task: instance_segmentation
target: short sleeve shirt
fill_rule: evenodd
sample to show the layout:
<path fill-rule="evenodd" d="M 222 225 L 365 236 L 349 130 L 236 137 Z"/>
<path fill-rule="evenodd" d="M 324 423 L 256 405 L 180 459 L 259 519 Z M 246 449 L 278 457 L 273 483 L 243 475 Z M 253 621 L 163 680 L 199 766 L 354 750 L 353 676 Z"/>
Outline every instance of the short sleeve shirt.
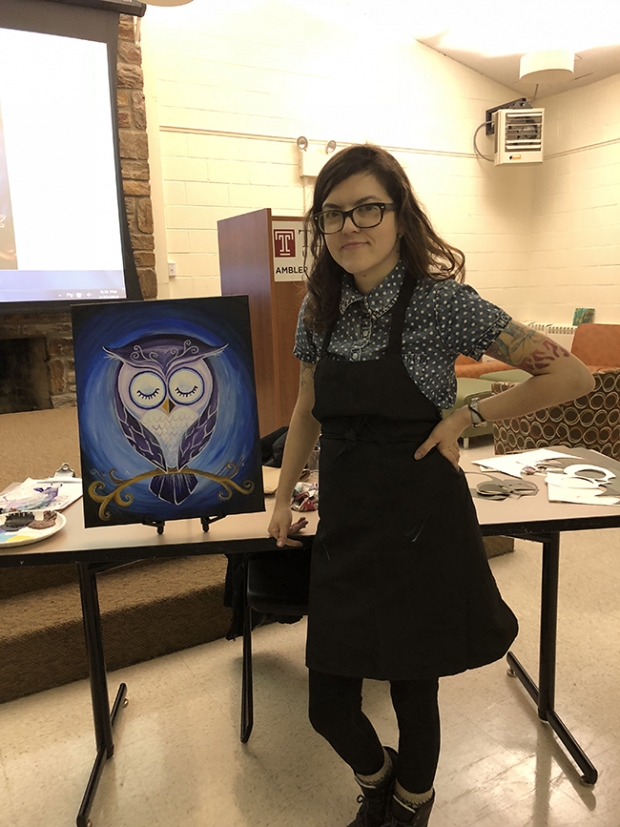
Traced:
<path fill-rule="evenodd" d="M 426 276 L 418 279 L 406 313 L 402 344 L 402 358 L 407 371 L 422 393 L 440 409 L 448 409 L 454 405 L 456 398 L 455 360 L 460 353 L 478 360 L 512 319 L 499 307 L 485 300 L 471 287 L 451 280 L 437 281 Z M 405 276 L 404 266 L 399 262 L 391 273 L 369 293 L 364 295 L 357 290 L 352 275 L 345 274 L 340 298 L 339 315 L 328 348 L 330 357 L 353 361 L 368 361 L 383 358 L 388 344 L 392 310 Z M 302 303 L 297 325 L 294 354 L 301 362 L 318 363 L 325 334 L 312 332 L 303 321 L 307 298 Z"/>

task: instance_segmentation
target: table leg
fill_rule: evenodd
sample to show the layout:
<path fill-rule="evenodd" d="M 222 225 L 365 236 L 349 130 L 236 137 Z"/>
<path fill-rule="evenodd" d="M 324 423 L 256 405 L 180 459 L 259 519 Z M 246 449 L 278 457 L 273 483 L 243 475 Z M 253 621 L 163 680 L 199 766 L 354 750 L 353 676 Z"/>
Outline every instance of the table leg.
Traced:
<path fill-rule="evenodd" d="M 96 757 L 76 821 L 77 827 L 90 827 L 89 815 L 101 775 L 106 761 L 111 758 L 114 752 L 112 729 L 119 711 L 126 703 L 126 684 L 120 684 L 112 711 L 110 711 L 105 660 L 103 648 L 102 631 L 96 578 L 98 567 L 85 563 L 78 563 L 78 568 L 83 620 L 89 672 L 96 745 Z"/>
<path fill-rule="evenodd" d="M 243 575 L 243 647 L 241 717 L 240 739 L 242 743 L 247 743 L 251 734 L 253 726 L 253 683 L 252 660 L 252 611 L 247 598 L 248 572 L 248 564 L 245 560 Z"/>
<path fill-rule="evenodd" d="M 539 664 L 539 683 L 538 687 L 512 652 L 508 653 L 507 660 L 512 671 L 524 686 L 538 707 L 538 716 L 549 724 L 583 773 L 582 780 L 585 784 L 594 785 L 598 777 L 598 772 L 578 743 L 555 711 L 555 689 L 556 655 L 560 536 L 558 532 L 534 537 L 527 535 L 526 539 L 541 542 L 543 546 Z"/>
<path fill-rule="evenodd" d="M 539 687 L 538 714 L 541 720 L 548 720 L 548 712 L 554 709 L 555 695 L 556 649 L 557 635 L 557 611 L 559 580 L 559 566 L 560 536 L 556 533 L 543 542 L 541 599 L 540 639 L 539 654 Z"/>

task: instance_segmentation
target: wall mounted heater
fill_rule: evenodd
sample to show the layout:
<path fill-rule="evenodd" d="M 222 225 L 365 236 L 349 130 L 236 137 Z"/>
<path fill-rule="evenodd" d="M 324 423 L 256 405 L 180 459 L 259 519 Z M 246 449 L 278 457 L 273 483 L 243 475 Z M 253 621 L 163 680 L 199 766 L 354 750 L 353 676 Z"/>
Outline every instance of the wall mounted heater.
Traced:
<path fill-rule="evenodd" d="M 543 161 L 543 123 L 544 109 L 499 109 L 493 112 L 493 130 L 495 138 L 494 147 L 494 165 L 505 165 L 531 163 L 539 163 Z"/>

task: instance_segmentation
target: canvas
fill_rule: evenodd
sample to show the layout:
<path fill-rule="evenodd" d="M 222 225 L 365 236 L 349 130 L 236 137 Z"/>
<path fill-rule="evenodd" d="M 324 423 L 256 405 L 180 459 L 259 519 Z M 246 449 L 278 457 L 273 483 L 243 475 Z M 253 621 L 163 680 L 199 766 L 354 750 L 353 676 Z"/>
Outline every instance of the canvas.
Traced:
<path fill-rule="evenodd" d="M 572 324 L 576 326 L 587 323 L 593 323 L 595 315 L 595 308 L 575 308 Z"/>
<path fill-rule="evenodd" d="M 85 523 L 86 527 L 214 516 L 264 510 L 258 423 L 247 296 L 99 304 L 72 308 L 79 432 L 84 498 Z"/>

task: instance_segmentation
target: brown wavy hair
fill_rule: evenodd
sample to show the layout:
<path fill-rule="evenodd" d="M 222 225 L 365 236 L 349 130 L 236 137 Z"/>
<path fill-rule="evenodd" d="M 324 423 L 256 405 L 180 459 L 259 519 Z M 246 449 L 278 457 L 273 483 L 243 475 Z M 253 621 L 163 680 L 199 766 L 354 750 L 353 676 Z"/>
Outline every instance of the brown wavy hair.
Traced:
<path fill-rule="evenodd" d="M 465 255 L 439 237 L 417 199 L 404 169 L 390 153 L 378 146 L 370 144 L 359 144 L 343 149 L 331 157 L 318 175 L 314 191 L 313 203 L 305 218 L 306 237 L 310 239 L 309 247 L 314 260 L 307 282 L 309 296 L 304 321 L 311 330 L 318 332 L 327 330 L 336 320 L 344 269 L 333 259 L 315 222 L 315 217 L 322 209 L 323 204 L 333 189 L 351 176 L 361 173 L 372 173 L 382 185 L 396 206 L 396 221 L 402 236 L 400 240 L 400 257 L 408 272 L 417 278 L 424 275 L 436 280 L 454 279 L 463 282 L 465 274 Z"/>

